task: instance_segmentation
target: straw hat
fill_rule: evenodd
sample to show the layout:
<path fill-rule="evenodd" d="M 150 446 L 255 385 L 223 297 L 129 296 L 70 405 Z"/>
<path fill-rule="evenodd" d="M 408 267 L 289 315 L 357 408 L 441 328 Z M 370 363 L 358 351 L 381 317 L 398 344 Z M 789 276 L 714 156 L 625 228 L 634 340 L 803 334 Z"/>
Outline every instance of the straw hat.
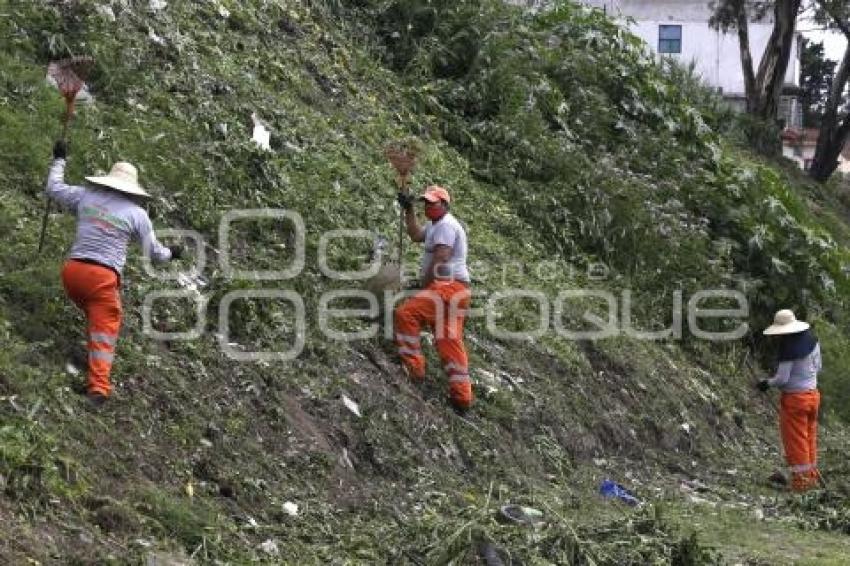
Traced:
<path fill-rule="evenodd" d="M 797 320 L 794 314 L 791 310 L 786 309 L 776 312 L 774 319 L 774 323 L 769 327 L 763 331 L 763 335 L 783 335 L 801 332 L 810 328 L 809 324 L 805 322 Z"/>
<path fill-rule="evenodd" d="M 117 162 L 113 166 L 109 174 L 105 176 L 98 176 L 84 177 L 90 182 L 100 186 L 107 187 L 128 194 L 147 197 L 151 197 L 138 183 L 138 173 L 136 168 L 131 164 L 127 162 Z"/>

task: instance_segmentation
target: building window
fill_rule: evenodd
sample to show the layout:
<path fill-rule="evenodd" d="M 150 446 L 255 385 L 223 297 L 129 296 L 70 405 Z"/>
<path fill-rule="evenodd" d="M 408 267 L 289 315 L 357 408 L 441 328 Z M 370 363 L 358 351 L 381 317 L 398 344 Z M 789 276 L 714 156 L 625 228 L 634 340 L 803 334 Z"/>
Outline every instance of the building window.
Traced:
<path fill-rule="evenodd" d="M 680 54 L 682 51 L 682 25 L 661 25 L 659 28 L 659 47 L 658 52 L 662 54 Z"/>

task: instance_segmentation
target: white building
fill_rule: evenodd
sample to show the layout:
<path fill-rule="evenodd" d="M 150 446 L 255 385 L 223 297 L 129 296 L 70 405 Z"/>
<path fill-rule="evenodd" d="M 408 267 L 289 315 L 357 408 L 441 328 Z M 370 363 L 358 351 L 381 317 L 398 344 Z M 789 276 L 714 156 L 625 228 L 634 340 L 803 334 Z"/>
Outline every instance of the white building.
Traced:
<path fill-rule="evenodd" d="M 745 105 L 745 90 L 737 32 L 725 34 L 710 27 L 708 23 L 712 13 L 708 0 L 580 0 L 583 4 L 603 10 L 612 17 L 618 19 L 651 47 L 657 57 L 671 58 L 686 66 L 693 63 L 696 71 L 708 86 L 715 88 L 734 104 L 742 109 Z M 796 96 L 800 85 L 802 36 L 797 33 L 797 40 L 791 55 L 785 79 L 785 94 L 782 101 L 781 116 L 787 127 L 801 128 L 802 124 L 802 109 Z M 755 73 L 773 28 L 772 21 L 752 22 L 749 27 L 750 46 Z M 535 6 L 545 5 L 545 0 L 514 0 L 514 3 Z"/>
<path fill-rule="evenodd" d="M 622 19 L 634 33 L 646 41 L 658 57 L 671 57 L 686 65 L 693 63 L 696 71 L 708 85 L 715 88 L 728 99 L 743 108 L 745 104 L 745 90 L 737 32 L 723 33 L 710 27 L 708 23 L 712 13 L 708 0 L 583 0 L 584 4 L 601 9 L 613 17 Z M 798 33 L 785 76 L 785 95 L 782 101 L 781 116 L 787 127 L 802 127 L 802 109 L 797 98 L 797 92 L 800 86 L 802 37 Z M 756 73 L 773 28 L 772 19 L 750 23 L 749 30 L 750 48 Z"/>
<path fill-rule="evenodd" d="M 792 129 L 788 128 L 782 133 L 783 147 L 783 156 L 793 161 L 803 170 L 808 170 L 813 162 L 817 146 L 819 135 L 819 130 L 811 128 L 799 129 Z M 850 174 L 850 144 L 847 144 L 838 159 L 838 166 L 837 171 L 845 175 Z"/>

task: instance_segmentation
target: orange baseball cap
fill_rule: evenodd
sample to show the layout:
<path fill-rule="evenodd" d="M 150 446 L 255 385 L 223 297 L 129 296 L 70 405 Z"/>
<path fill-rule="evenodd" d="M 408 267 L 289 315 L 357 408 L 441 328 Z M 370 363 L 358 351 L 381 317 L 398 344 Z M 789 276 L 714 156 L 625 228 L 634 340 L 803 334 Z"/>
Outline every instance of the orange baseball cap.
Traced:
<path fill-rule="evenodd" d="M 431 185 L 426 188 L 424 193 L 420 197 L 421 199 L 431 203 L 435 203 L 441 201 L 445 201 L 446 203 L 450 203 L 451 199 L 447 190 L 441 186 Z"/>

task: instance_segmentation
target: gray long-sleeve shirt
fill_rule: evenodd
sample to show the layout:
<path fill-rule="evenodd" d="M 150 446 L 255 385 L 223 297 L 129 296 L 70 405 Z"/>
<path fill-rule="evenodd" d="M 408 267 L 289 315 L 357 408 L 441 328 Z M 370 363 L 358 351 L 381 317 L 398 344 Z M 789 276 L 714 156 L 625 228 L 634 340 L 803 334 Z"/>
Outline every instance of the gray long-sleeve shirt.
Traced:
<path fill-rule="evenodd" d="M 822 367 L 821 353 L 819 343 L 808 356 L 797 360 L 780 362 L 774 377 L 769 380 L 770 385 L 777 387 L 786 392 L 793 392 L 813 390 L 817 388 L 817 375 Z"/>
<path fill-rule="evenodd" d="M 147 212 L 132 200 L 118 191 L 69 185 L 64 182 L 65 159 L 55 159 L 50 168 L 46 188 L 48 196 L 73 212 L 77 218 L 76 238 L 67 257 L 74 259 L 89 259 L 110 267 L 120 274 L 125 264 L 128 244 L 131 239 L 139 240 L 143 251 L 156 261 L 168 261 L 171 257 L 170 249 L 160 244 L 157 240 Z"/>

